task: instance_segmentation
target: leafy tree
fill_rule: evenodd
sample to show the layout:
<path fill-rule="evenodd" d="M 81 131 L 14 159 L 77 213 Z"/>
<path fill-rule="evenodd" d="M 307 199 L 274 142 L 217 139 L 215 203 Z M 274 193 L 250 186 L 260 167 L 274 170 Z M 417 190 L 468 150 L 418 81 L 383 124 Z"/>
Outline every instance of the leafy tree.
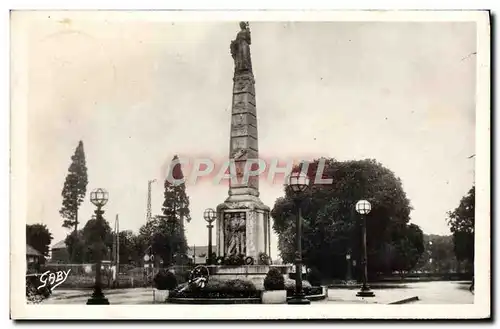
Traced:
<path fill-rule="evenodd" d="M 459 264 L 454 254 L 454 247 L 452 235 L 434 235 L 424 235 L 424 243 L 425 249 L 420 258 L 414 270 L 437 273 L 450 273 L 458 270 Z"/>
<path fill-rule="evenodd" d="M 394 245 L 396 252 L 394 259 L 396 265 L 396 269 L 400 271 L 403 275 L 413 269 L 417 264 L 419 259 L 424 251 L 423 232 L 416 224 L 410 224 L 410 225 L 402 227 L 402 230 L 397 233 L 399 237 L 395 239 Z"/>
<path fill-rule="evenodd" d="M 322 179 L 332 179 L 332 184 L 313 184 L 318 170 L 319 159 L 309 163 L 307 173 L 311 182 L 310 188 L 303 193 L 301 204 L 303 219 L 303 234 L 302 241 L 304 262 L 307 266 L 317 268 L 325 276 L 344 278 L 347 267 L 345 256 L 349 249 L 353 260 L 360 264 L 362 247 L 360 217 L 355 211 L 355 203 L 361 199 L 368 199 L 372 205 L 372 210 L 367 216 L 367 246 L 369 275 L 379 272 L 389 273 L 395 270 L 407 270 L 416 263 L 423 249 L 421 237 L 422 231 L 415 225 L 409 225 L 411 206 L 402 187 L 401 180 L 391 171 L 374 160 L 350 161 L 343 162 L 323 158 L 325 164 Z M 293 262 L 295 249 L 295 208 L 289 191 L 285 189 L 285 196 L 277 199 L 271 214 L 274 220 L 273 227 L 278 236 L 280 255 L 284 262 Z M 403 262 L 401 258 L 410 256 L 409 260 Z"/>
<path fill-rule="evenodd" d="M 63 201 L 60 211 L 61 216 L 64 218 L 63 227 L 68 228 L 73 228 L 74 231 L 77 231 L 79 222 L 78 221 L 78 209 L 85 196 L 88 182 L 87 172 L 83 142 L 80 140 L 73 156 L 71 158 L 71 164 L 68 171 L 62 192 Z"/>
<path fill-rule="evenodd" d="M 88 254 L 82 230 L 74 231 L 67 235 L 65 242 L 70 262 L 76 264 L 83 263 L 88 261 Z"/>
<path fill-rule="evenodd" d="M 187 243 L 184 228 L 184 220 L 190 222 L 189 199 L 186 193 L 185 183 L 177 182 L 184 178 L 181 166 L 178 160 L 178 156 L 174 156 L 170 167 L 171 171 L 164 184 L 164 201 L 162 209 L 163 215 L 154 217 L 140 228 L 139 233 L 136 239 L 136 249 L 139 250 L 142 248 L 141 257 L 148 247 L 152 247 L 153 253 L 161 258 L 164 266 L 183 261 L 186 257 L 187 249 Z M 160 259 L 157 256 L 156 262 Z"/>
<path fill-rule="evenodd" d="M 82 231 L 82 235 L 85 246 L 87 246 L 88 257 L 88 261 L 96 261 L 97 257 L 101 257 L 101 261 L 105 256 L 109 255 L 109 251 L 112 249 L 113 239 L 112 230 L 109 224 L 104 218 L 100 219 L 93 218 L 88 221 Z"/>
<path fill-rule="evenodd" d="M 146 244 L 140 244 L 138 247 L 137 245 L 139 242 L 138 236 L 129 230 L 119 232 L 119 256 L 121 264 L 126 264 L 132 262 L 136 263 L 136 264 L 140 263 L 143 253 L 146 248 Z"/>
<path fill-rule="evenodd" d="M 449 218 L 448 222 L 453 236 L 455 256 L 459 261 L 466 260 L 473 263 L 474 259 L 474 240 L 475 212 L 475 187 L 473 186 L 461 200 L 459 206 L 453 211 L 448 213 Z"/>
<path fill-rule="evenodd" d="M 31 225 L 26 225 L 26 243 L 34 248 L 45 256 L 48 256 L 49 248 L 50 244 L 53 239 L 53 237 L 46 225 L 42 224 L 35 224 Z"/>
<path fill-rule="evenodd" d="M 149 237 L 147 241 L 142 235 L 139 234 L 134 236 L 133 241 L 133 255 L 135 255 L 136 256 L 132 258 L 132 261 L 138 264 L 142 263 L 144 254 L 149 244 Z"/>
<path fill-rule="evenodd" d="M 176 254 L 178 259 L 183 259 L 182 255 L 186 253 L 187 249 L 187 245 L 184 233 L 178 226 L 176 222 L 167 219 L 161 216 L 157 216 L 141 227 L 139 232 L 138 241 L 138 245 L 142 247 L 142 256 L 147 248 L 151 246 L 154 254 L 162 259 L 164 266 L 176 263 Z"/>

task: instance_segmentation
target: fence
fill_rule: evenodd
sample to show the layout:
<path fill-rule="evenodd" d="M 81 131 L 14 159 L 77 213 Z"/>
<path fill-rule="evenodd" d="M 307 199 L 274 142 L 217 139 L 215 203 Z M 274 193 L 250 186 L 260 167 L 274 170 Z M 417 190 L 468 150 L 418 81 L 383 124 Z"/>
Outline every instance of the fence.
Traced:
<path fill-rule="evenodd" d="M 158 273 L 159 268 L 138 267 L 124 264 L 120 264 L 116 281 L 114 281 L 112 275 L 111 264 L 107 263 L 103 263 L 101 269 L 101 287 L 105 289 L 116 288 L 130 288 L 149 287 L 153 286 L 153 282 L 154 276 Z M 71 264 L 49 263 L 41 267 L 38 274 L 44 273 L 49 270 L 52 272 L 61 271 L 70 271 L 68 277 L 62 284 L 58 286 L 61 289 L 84 289 L 91 288 L 95 285 L 96 269 L 96 264 Z M 187 281 L 189 272 L 194 267 L 186 265 L 184 266 L 172 266 L 166 269 L 172 271 L 176 276 L 178 283 L 182 283 Z"/>

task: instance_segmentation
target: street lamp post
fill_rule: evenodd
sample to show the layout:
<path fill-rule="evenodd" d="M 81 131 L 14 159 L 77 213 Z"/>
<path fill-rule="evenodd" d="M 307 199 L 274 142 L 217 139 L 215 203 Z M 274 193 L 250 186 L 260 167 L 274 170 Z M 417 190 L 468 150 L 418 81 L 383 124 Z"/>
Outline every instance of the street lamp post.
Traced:
<path fill-rule="evenodd" d="M 361 200 L 356 203 L 356 211 L 361 215 L 362 219 L 362 239 L 363 257 L 362 261 L 363 269 L 363 284 L 360 291 L 357 294 L 357 296 L 362 297 L 374 297 L 375 295 L 370 289 L 367 283 L 367 244 L 366 239 L 367 241 L 366 224 L 366 216 L 371 210 L 371 203 L 365 200 Z"/>
<path fill-rule="evenodd" d="M 351 254 L 349 250 L 346 255 L 347 270 L 346 275 L 346 281 L 348 284 L 350 280 L 351 282 L 351 276 L 352 278 L 351 271 Z"/>
<path fill-rule="evenodd" d="M 104 295 L 102 291 L 101 284 L 101 253 L 100 246 L 96 245 L 96 253 L 95 253 L 97 257 L 96 262 L 96 276 L 94 288 L 93 293 L 87 301 L 86 305 L 109 305 L 109 301 Z M 108 202 L 108 192 L 102 188 L 98 188 L 90 193 L 90 201 L 98 208 L 95 210 L 96 220 L 99 221 L 104 221 L 102 216 L 104 212 L 100 209 Z"/>
<path fill-rule="evenodd" d="M 215 210 L 211 208 L 209 208 L 205 210 L 203 215 L 205 220 L 208 224 L 207 226 L 208 230 L 208 252 L 207 265 L 212 265 L 212 232 L 213 226 L 212 224 L 214 220 L 215 220 L 217 215 Z"/>
<path fill-rule="evenodd" d="M 302 285 L 302 244 L 301 246 L 302 230 L 301 205 L 301 196 L 304 191 L 306 191 L 309 186 L 309 179 L 305 173 L 299 172 L 294 172 L 289 175 L 286 183 L 287 187 L 291 193 L 294 200 L 296 211 L 296 244 L 295 263 L 296 271 L 295 275 L 296 287 L 295 295 L 288 302 L 288 304 L 310 304 L 310 301 L 305 296 Z"/>

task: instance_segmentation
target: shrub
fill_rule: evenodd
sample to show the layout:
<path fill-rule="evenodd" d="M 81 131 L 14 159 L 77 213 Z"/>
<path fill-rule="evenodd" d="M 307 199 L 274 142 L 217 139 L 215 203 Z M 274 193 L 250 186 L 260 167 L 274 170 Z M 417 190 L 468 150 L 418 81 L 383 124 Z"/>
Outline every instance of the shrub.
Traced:
<path fill-rule="evenodd" d="M 202 289 L 192 285 L 188 285 L 180 286 L 175 290 L 171 292 L 171 297 L 205 298 L 259 298 L 260 294 L 257 290 L 254 284 L 250 281 L 238 279 L 229 280 L 209 279 L 207 285 Z"/>
<path fill-rule="evenodd" d="M 321 273 L 317 270 L 314 268 L 313 267 L 307 275 L 307 281 L 313 286 L 320 286 L 322 282 L 321 281 Z"/>
<path fill-rule="evenodd" d="M 41 288 L 37 288 L 39 287 L 43 285 L 43 284 L 40 280 L 40 276 L 30 275 L 31 276 L 26 276 L 26 296 L 28 297 L 29 293 L 36 294 L 43 296 L 43 298 L 48 298 L 51 294 L 51 285 L 49 281 L 45 282 L 45 286 Z"/>
<path fill-rule="evenodd" d="M 287 290 L 295 290 L 296 284 L 295 280 L 293 280 L 289 278 L 287 278 L 284 283 L 286 291 Z M 304 281 L 303 279 L 302 283 L 303 289 L 310 288 L 312 287 L 310 283 L 308 281 Z"/>
<path fill-rule="evenodd" d="M 218 258 L 216 254 L 217 253 L 212 253 L 211 255 L 206 258 L 207 265 L 208 264 L 217 264 L 217 260 Z"/>
<path fill-rule="evenodd" d="M 302 281 L 302 285 L 303 291 L 306 296 L 313 295 L 318 295 L 322 293 L 322 287 L 312 287 L 311 284 L 307 281 Z M 287 292 L 287 296 L 290 297 L 290 296 L 294 296 L 296 291 L 296 281 L 289 278 L 286 279 L 285 280 L 285 288 Z"/>
<path fill-rule="evenodd" d="M 285 288 L 285 282 L 283 274 L 277 269 L 275 268 L 271 268 L 267 274 L 264 280 L 264 286 L 265 290 L 284 290 Z"/>
<path fill-rule="evenodd" d="M 226 289 L 229 291 L 239 292 L 248 291 L 256 291 L 256 288 L 254 284 L 250 281 L 238 279 L 234 279 L 226 282 Z"/>
<path fill-rule="evenodd" d="M 33 275 L 34 276 L 26 276 L 26 300 L 28 304 L 36 304 L 40 303 L 45 299 L 50 297 L 51 293 L 50 285 L 47 282 L 47 286 L 39 289 L 38 288 L 41 284 L 41 283 L 38 277 Z"/>
<path fill-rule="evenodd" d="M 321 295 L 323 291 L 322 292 L 322 287 L 303 287 L 303 291 L 306 296 L 317 295 Z M 295 289 L 287 289 L 287 297 L 291 297 L 295 295 Z"/>
<path fill-rule="evenodd" d="M 153 279 L 155 287 L 156 288 L 160 290 L 172 290 L 176 288 L 177 286 L 177 281 L 176 277 L 172 272 L 163 270 L 160 270 Z"/>

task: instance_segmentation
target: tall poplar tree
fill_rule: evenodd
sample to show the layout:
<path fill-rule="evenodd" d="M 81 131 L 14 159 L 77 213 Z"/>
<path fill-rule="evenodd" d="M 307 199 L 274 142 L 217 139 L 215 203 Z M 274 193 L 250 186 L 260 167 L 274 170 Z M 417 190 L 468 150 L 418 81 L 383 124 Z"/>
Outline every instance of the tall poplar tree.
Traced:
<path fill-rule="evenodd" d="M 189 198 L 186 193 L 186 187 L 184 182 L 180 182 L 184 177 L 181 166 L 177 155 L 175 155 L 172 160 L 170 168 L 170 174 L 165 181 L 164 185 L 165 189 L 164 194 L 164 201 L 162 210 L 167 230 L 166 234 L 176 238 L 168 239 L 172 242 L 176 242 L 176 245 L 169 247 L 173 254 L 184 255 L 187 251 L 187 243 L 184 228 L 184 220 L 190 223 Z"/>
<path fill-rule="evenodd" d="M 76 232 L 78 228 L 78 213 L 79 207 L 84 199 L 86 192 L 88 182 L 87 171 L 84 149 L 83 142 L 80 140 L 74 154 L 71 158 L 71 164 L 68 171 L 62 192 L 63 201 L 60 211 L 61 216 L 64 218 L 63 227 L 71 229 Z"/>

